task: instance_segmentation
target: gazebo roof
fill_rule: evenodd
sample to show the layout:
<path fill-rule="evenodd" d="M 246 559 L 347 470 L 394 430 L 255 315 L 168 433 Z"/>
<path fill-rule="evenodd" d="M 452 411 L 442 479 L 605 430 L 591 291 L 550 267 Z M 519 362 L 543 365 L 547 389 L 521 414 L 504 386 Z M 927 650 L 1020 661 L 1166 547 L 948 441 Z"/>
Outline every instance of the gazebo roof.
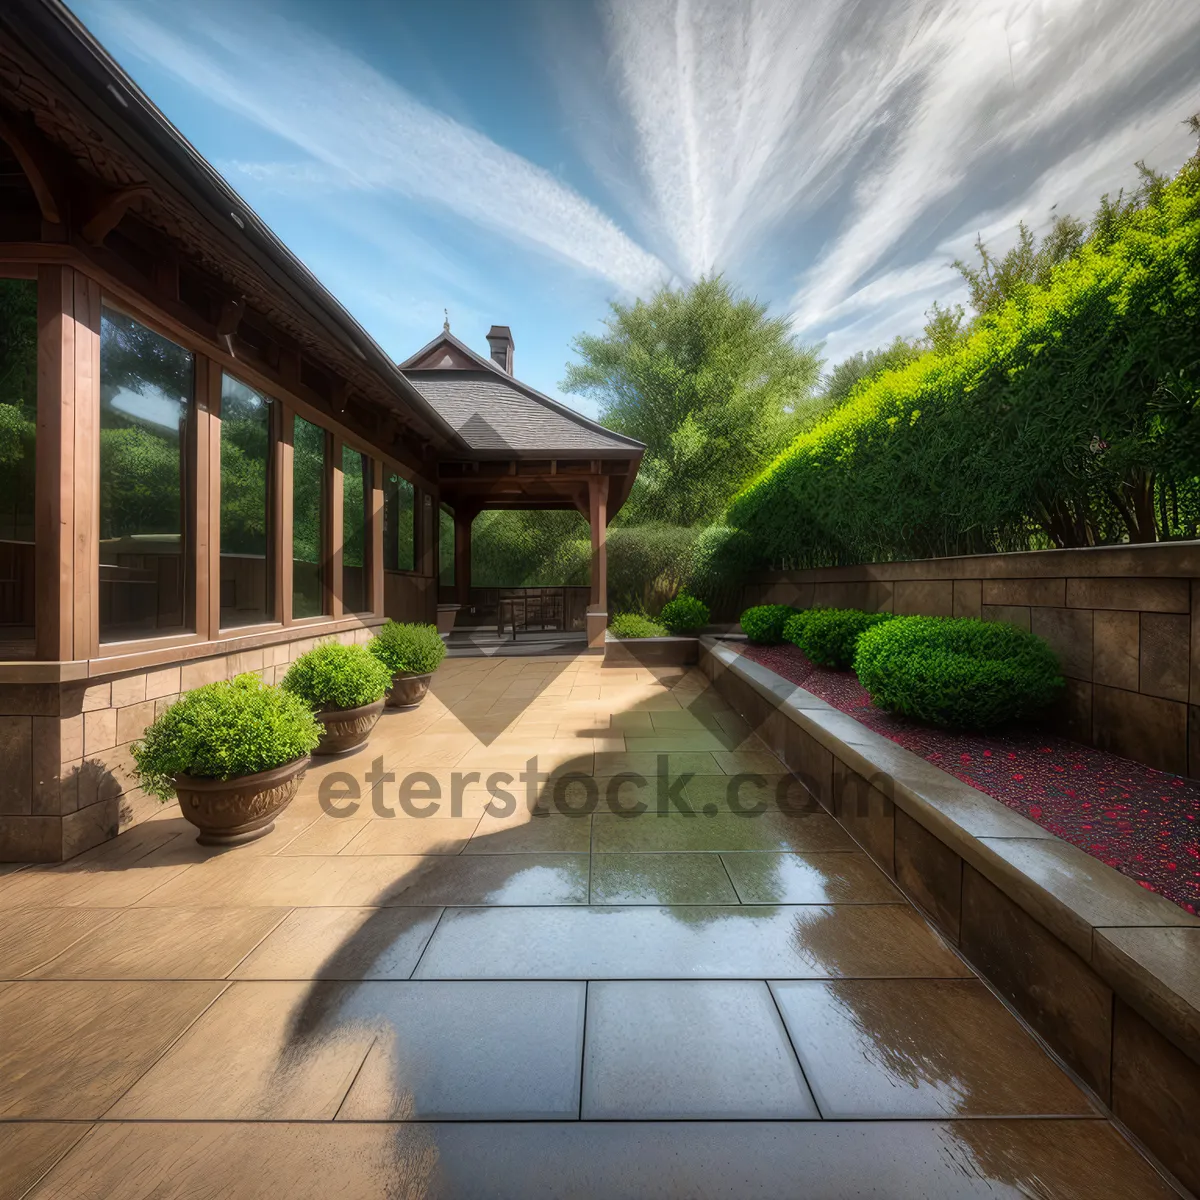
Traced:
<path fill-rule="evenodd" d="M 404 375 L 442 419 L 474 451 L 538 457 L 570 456 L 641 457 L 644 447 L 640 442 L 613 432 L 515 378 L 493 361 L 479 354 L 446 330 L 399 366 Z"/>

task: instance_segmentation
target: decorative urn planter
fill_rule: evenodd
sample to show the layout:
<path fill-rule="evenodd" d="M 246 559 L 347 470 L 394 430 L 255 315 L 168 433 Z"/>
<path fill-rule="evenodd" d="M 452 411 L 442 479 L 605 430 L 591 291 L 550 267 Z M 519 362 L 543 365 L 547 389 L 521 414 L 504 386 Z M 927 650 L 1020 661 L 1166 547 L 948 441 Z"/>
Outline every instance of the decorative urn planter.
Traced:
<path fill-rule="evenodd" d="M 373 702 L 356 708 L 331 708 L 314 712 L 315 719 L 323 726 L 322 738 L 312 752 L 314 756 L 326 756 L 344 753 L 361 745 L 367 738 L 379 719 L 384 707 L 383 697 Z"/>
<path fill-rule="evenodd" d="M 279 767 L 257 773 L 224 780 L 194 777 L 182 774 L 173 777 L 181 814 L 201 831 L 197 840 L 200 844 L 224 846 L 242 844 L 266 835 L 273 829 L 275 819 L 292 800 L 312 759 L 306 755 Z"/>
<path fill-rule="evenodd" d="M 432 672 L 420 673 L 399 672 L 393 675 L 392 686 L 387 697 L 387 706 L 395 708 L 406 708 L 418 705 L 427 694 L 432 676 Z"/>

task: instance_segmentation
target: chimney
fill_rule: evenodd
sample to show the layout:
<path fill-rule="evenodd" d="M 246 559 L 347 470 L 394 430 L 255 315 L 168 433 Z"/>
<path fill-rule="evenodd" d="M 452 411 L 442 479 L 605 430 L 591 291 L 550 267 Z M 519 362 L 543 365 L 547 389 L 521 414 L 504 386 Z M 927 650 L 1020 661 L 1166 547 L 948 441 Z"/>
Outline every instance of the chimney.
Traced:
<path fill-rule="evenodd" d="M 510 328 L 506 326 L 493 325 L 486 336 L 490 350 L 490 357 L 498 366 L 511 375 L 513 371 L 513 354 L 514 344 Z"/>

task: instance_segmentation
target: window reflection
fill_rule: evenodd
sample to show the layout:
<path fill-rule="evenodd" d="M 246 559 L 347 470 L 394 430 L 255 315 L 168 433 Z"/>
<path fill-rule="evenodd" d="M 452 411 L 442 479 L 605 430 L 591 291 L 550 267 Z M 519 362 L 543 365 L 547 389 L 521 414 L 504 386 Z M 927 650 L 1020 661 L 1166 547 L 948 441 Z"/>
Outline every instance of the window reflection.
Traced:
<path fill-rule="evenodd" d="M 0 658 L 30 654 L 34 635 L 34 510 L 36 434 L 37 343 L 37 284 L 32 280 L 0 279 Z"/>
<path fill-rule="evenodd" d="M 100 354 L 100 641 L 120 640 L 193 628 L 186 515 L 188 422 L 190 417 L 194 367 L 191 353 L 125 315 L 106 308 L 102 315 Z"/>
<path fill-rule="evenodd" d="M 369 463 L 362 453 L 343 446 L 343 611 L 349 614 L 368 611 L 366 562 L 367 498 L 367 482 L 369 478 Z"/>
<path fill-rule="evenodd" d="M 324 551 L 325 475 L 326 435 L 323 429 L 297 416 L 294 420 L 293 447 L 293 618 L 320 616 L 327 612 L 323 571 Z"/>
<path fill-rule="evenodd" d="M 441 586 L 453 586 L 455 581 L 455 523 L 452 513 L 444 506 L 439 509 L 439 581 Z"/>
<path fill-rule="evenodd" d="M 221 422 L 220 553 L 220 626 L 226 628 L 264 622 L 273 619 L 273 584 L 270 553 L 271 401 L 260 393 L 225 373 L 222 378 Z"/>
<path fill-rule="evenodd" d="M 384 565 L 387 570 L 411 571 L 415 569 L 415 539 L 416 517 L 415 492 L 412 484 L 405 478 L 393 472 L 388 472 L 385 477 L 384 492 Z"/>

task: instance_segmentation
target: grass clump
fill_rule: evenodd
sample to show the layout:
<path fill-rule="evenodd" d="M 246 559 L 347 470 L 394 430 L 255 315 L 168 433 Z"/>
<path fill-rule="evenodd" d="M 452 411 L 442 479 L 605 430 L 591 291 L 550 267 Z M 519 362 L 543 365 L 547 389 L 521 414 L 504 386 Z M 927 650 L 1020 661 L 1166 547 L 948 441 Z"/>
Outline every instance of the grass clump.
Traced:
<path fill-rule="evenodd" d="M 631 613 L 615 614 L 608 626 L 610 632 L 617 638 L 644 638 L 668 636 L 668 631 L 666 627 L 641 614 Z"/>

